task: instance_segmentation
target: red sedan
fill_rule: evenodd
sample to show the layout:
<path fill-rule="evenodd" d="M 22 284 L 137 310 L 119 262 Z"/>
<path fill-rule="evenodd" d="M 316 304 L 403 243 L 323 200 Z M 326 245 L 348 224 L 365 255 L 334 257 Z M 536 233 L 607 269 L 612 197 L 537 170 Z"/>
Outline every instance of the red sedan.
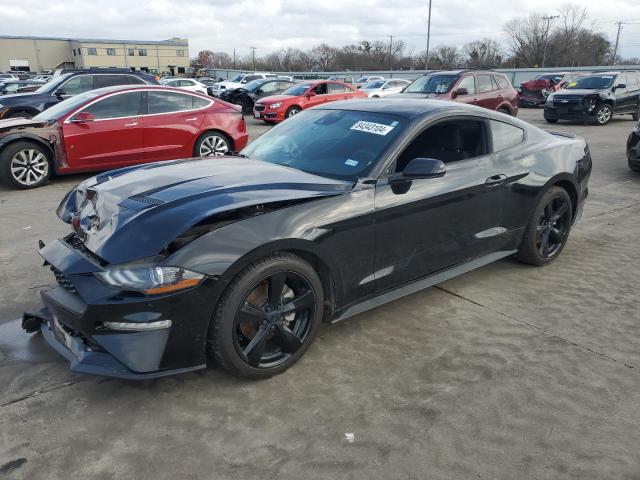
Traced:
<path fill-rule="evenodd" d="M 280 94 L 263 98 L 256 102 L 254 106 L 254 117 L 269 122 L 279 122 L 297 114 L 304 109 L 334 101 L 356 98 L 366 98 L 367 94 L 345 83 L 336 81 L 305 81 L 294 85 Z"/>
<path fill-rule="evenodd" d="M 0 121 L 0 179 L 11 186 L 23 189 L 39 187 L 55 174 L 106 170 L 143 163 L 200 156 L 222 155 L 245 147 L 248 140 L 245 122 L 238 107 L 200 94 L 172 88 L 148 86 L 117 86 L 88 91 L 61 102 L 30 119 L 9 119 Z"/>

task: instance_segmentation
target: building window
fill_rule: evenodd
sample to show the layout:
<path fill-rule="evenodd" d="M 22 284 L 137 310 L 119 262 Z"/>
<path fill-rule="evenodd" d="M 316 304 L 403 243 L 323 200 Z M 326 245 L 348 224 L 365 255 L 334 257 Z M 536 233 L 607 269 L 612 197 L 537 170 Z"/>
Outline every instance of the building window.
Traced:
<path fill-rule="evenodd" d="M 128 56 L 134 56 L 135 54 L 135 50 L 132 48 L 127 49 L 128 51 Z"/>
<path fill-rule="evenodd" d="M 88 55 L 97 55 L 97 49 L 95 48 L 88 48 L 87 51 L 88 51 Z"/>
<path fill-rule="evenodd" d="M 138 55 L 141 56 L 147 56 L 147 49 L 142 49 L 142 48 L 138 50 Z"/>
<path fill-rule="evenodd" d="M 178 67 L 178 73 L 183 74 L 185 73 L 185 67 Z"/>
<path fill-rule="evenodd" d="M 185 54 L 184 50 L 176 50 L 176 53 L 178 57 L 184 57 L 184 52 Z"/>
<path fill-rule="evenodd" d="M 76 55 L 76 50 L 75 47 L 72 51 L 73 53 L 73 57 L 77 56 Z"/>
<path fill-rule="evenodd" d="M 140 71 L 147 72 L 147 73 L 149 72 L 149 68 L 147 67 L 140 67 Z"/>
<path fill-rule="evenodd" d="M 107 51 L 107 55 L 111 56 L 115 56 L 116 54 L 116 49 L 114 48 L 107 48 L 106 51 Z"/>

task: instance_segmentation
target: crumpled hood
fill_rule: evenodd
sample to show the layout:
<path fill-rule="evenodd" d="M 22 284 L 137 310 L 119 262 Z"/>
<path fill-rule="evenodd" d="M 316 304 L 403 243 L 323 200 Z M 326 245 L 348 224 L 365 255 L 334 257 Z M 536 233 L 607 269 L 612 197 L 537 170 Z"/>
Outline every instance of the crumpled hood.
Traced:
<path fill-rule="evenodd" d="M 520 85 L 520 87 L 530 91 L 535 91 L 539 90 L 548 89 L 552 84 L 550 80 L 546 79 L 537 79 L 524 82 Z"/>
<path fill-rule="evenodd" d="M 222 81 L 224 82 L 219 82 L 213 85 L 218 85 L 219 87 L 223 87 L 227 90 L 239 88 L 243 86 L 244 85 L 238 82 Z"/>
<path fill-rule="evenodd" d="M 35 120 L 31 119 L 21 118 L 9 118 L 11 119 L 0 120 L 0 132 L 8 131 L 14 129 L 40 127 L 45 125 L 49 122 L 40 120 L 40 121 Z"/>
<path fill-rule="evenodd" d="M 57 214 L 65 223 L 70 223 L 87 248 L 108 262 L 118 264 L 157 255 L 178 236 L 201 221 L 219 213 L 255 205 L 341 194 L 351 190 L 351 183 L 321 177 L 283 166 L 239 157 L 221 157 L 216 159 L 193 159 L 164 162 L 120 169 L 104 173 L 84 181 L 66 195 L 58 208 Z"/>

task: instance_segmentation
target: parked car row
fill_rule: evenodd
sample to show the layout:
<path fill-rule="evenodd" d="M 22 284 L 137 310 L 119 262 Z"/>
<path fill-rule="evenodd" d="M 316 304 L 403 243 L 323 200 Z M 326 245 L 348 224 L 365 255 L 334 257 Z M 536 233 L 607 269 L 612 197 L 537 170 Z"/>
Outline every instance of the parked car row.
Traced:
<path fill-rule="evenodd" d="M 243 116 L 237 107 L 203 95 L 173 88 L 143 84 L 135 86 L 127 85 L 106 87 L 80 93 L 47 109 L 30 119 L 16 118 L 0 122 L 0 180 L 18 189 L 34 188 L 45 184 L 52 175 L 103 170 L 163 160 L 221 155 L 242 149 L 247 143 L 248 137 Z"/>

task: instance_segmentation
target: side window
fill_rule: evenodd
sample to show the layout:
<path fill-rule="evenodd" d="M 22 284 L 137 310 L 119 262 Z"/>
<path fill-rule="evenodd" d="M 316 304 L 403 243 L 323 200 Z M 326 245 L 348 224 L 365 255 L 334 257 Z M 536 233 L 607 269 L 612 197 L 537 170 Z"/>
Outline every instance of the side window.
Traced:
<path fill-rule="evenodd" d="M 243 81 L 246 83 L 248 83 L 254 80 L 263 78 L 261 77 L 263 76 L 253 75 L 249 75 L 245 77 Z"/>
<path fill-rule="evenodd" d="M 278 83 L 278 89 L 280 90 L 284 90 L 288 88 L 293 85 L 293 83 L 285 81 L 281 81 L 279 82 Z"/>
<path fill-rule="evenodd" d="M 263 93 L 269 93 L 274 92 L 278 90 L 278 83 L 280 82 L 269 82 L 262 85 L 261 85 L 260 89 L 261 89 Z"/>
<path fill-rule="evenodd" d="M 327 94 L 327 83 L 321 83 L 314 87 L 313 90 L 317 95 L 320 95 Z"/>
<path fill-rule="evenodd" d="M 94 88 L 99 88 L 111 86 L 121 85 L 125 85 L 129 83 L 128 76 L 122 75 L 94 75 Z"/>
<path fill-rule="evenodd" d="M 497 84 L 499 89 L 504 89 L 509 88 L 509 84 L 507 79 L 504 77 L 500 75 L 495 75 L 493 76 L 494 82 L 495 80 Z"/>
<path fill-rule="evenodd" d="M 488 153 L 485 131 L 485 122 L 479 119 L 465 118 L 450 120 L 445 120 L 429 127 L 418 135 L 396 160 L 396 172 L 401 172 L 413 158 L 429 158 L 438 159 L 446 163 L 450 163 L 485 155 Z"/>
<path fill-rule="evenodd" d="M 165 113 L 191 110 L 193 102 L 192 95 L 183 94 L 175 92 L 160 92 L 150 91 L 148 97 L 148 111 L 150 115 L 153 114 Z"/>
<path fill-rule="evenodd" d="M 619 75 L 616 79 L 614 83 L 615 86 L 622 84 L 626 85 L 628 88 L 628 84 L 627 79 L 625 75 Z"/>
<path fill-rule="evenodd" d="M 70 79 L 62 85 L 59 89 L 66 95 L 76 95 L 93 89 L 93 75 L 80 75 Z"/>
<path fill-rule="evenodd" d="M 104 119 L 124 117 L 130 117 L 140 115 L 140 111 L 142 96 L 141 92 L 129 92 L 127 93 L 117 94 L 98 101 L 83 110 L 92 114 L 97 119 Z"/>
<path fill-rule="evenodd" d="M 471 75 L 464 77 L 459 83 L 457 88 L 464 88 L 467 90 L 468 94 L 475 94 L 476 92 L 474 77 L 473 75 Z"/>
<path fill-rule="evenodd" d="M 524 131 L 520 128 L 500 121 L 490 120 L 493 143 L 493 150 L 496 152 L 506 149 L 519 144 L 524 140 Z"/>
<path fill-rule="evenodd" d="M 197 109 L 204 108 L 210 105 L 210 101 L 206 99 L 194 96 L 192 96 L 192 107 L 193 109 Z"/>
<path fill-rule="evenodd" d="M 127 76 L 128 82 L 130 84 L 136 85 L 143 84 L 147 84 L 141 78 L 133 76 Z"/>
<path fill-rule="evenodd" d="M 329 92 L 330 94 L 334 94 L 345 93 L 346 90 L 344 86 L 340 84 L 334 83 L 329 83 Z"/>
<path fill-rule="evenodd" d="M 489 92 L 493 90 L 494 88 L 491 79 L 490 75 L 482 74 L 481 75 L 477 75 L 478 85 L 478 92 L 480 93 Z"/>

